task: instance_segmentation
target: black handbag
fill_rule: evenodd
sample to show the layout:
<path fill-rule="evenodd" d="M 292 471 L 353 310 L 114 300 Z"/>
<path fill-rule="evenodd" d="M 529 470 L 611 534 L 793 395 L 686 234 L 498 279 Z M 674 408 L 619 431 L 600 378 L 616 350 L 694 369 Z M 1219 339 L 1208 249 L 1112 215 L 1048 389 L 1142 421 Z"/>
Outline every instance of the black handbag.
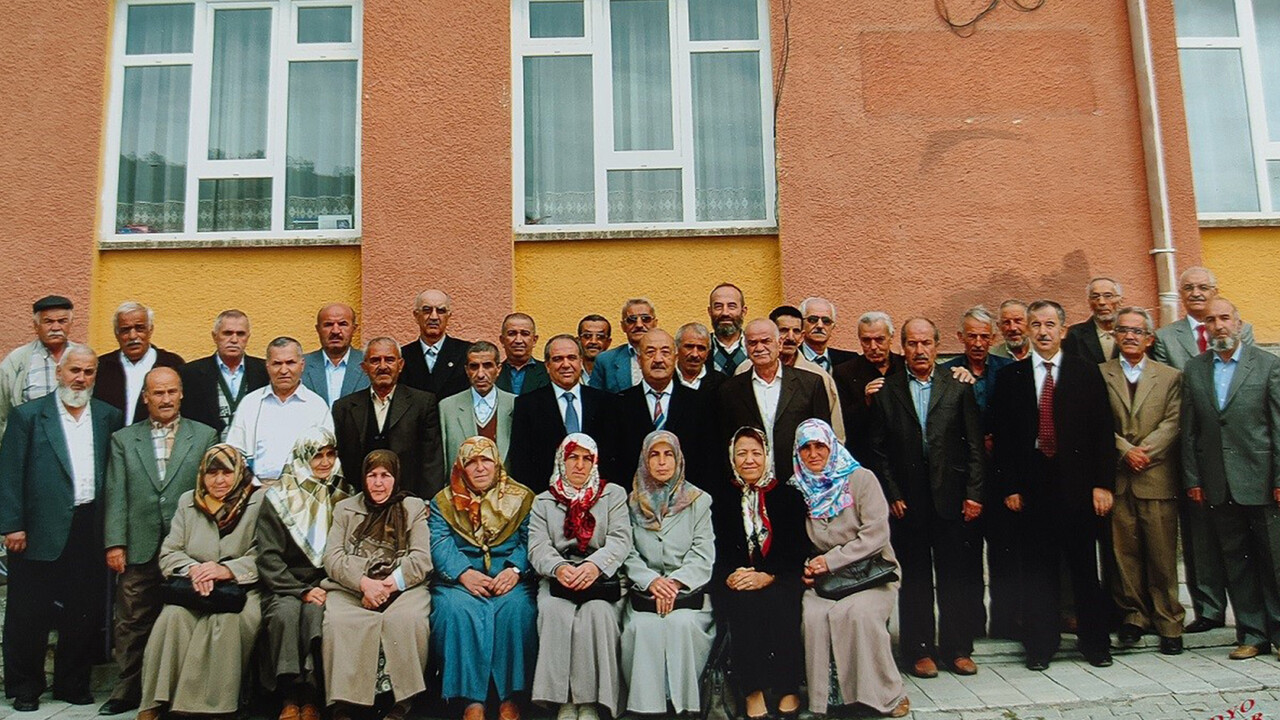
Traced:
<path fill-rule="evenodd" d="M 704 605 L 705 593 L 702 589 L 691 593 L 683 595 L 678 595 L 673 604 L 672 610 L 687 609 L 701 610 Z M 638 592 L 633 589 L 629 596 L 632 609 L 639 612 L 657 613 L 657 603 L 655 598 L 647 593 Z"/>
<path fill-rule="evenodd" d="M 880 555 L 876 554 L 815 578 L 814 589 L 818 596 L 830 600 L 839 600 L 857 592 L 889 583 L 898 579 L 896 564 Z"/>
<path fill-rule="evenodd" d="M 549 579 L 549 591 L 552 596 L 570 601 L 577 605 L 581 605 L 592 600 L 603 600 L 610 603 L 618 602 L 622 595 L 622 583 L 621 576 L 616 574 L 612 577 L 607 577 L 602 571 L 595 581 L 589 587 L 579 590 L 574 590 L 564 587 L 553 574 Z M 567 559 L 575 566 L 585 562 L 585 558 L 574 552 L 569 555 Z"/>
<path fill-rule="evenodd" d="M 167 579 L 160 587 L 160 599 L 164 604 L 181 606 L 194 611 L 213 614 L 222 613 L 238 613 L 244 609 L 247 599 L 247 593 L 244 587 L 231 580 L 215 582 L 213 589 L 209 595 L 201 595 L 195 591 L 192 581 L 188 577 L 176 576 Z"/>

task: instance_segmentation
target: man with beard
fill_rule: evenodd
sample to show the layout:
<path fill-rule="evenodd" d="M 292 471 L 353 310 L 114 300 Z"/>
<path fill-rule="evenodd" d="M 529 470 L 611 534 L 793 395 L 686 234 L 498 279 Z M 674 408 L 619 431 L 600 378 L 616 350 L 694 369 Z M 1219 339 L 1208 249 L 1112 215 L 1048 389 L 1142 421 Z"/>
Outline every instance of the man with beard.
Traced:
<path fill-rule="evenodd" d="M 152 346 L 151 339 L 154 328 L 154 315 L 153 310 L 131 300 L 120 305 L 113 316 L 114 331 L 120 350 L 100 355 L 97 376 L 94 386 L 94 397 L 110 404 L 123 412 L 125 426 L 147 417 L 143 402 L 144 377 L 155 367 L 181 368 L 185 361 L 177 354 Z"/>
<path fill-rule="evenodd" d="M 1032 350 L 1027 333 L 1027 306 L 1024 302 L 1014 299 L 1007 299 L 999 306 L 999 329 L 1003 338 L 1002 342 L 992 347 L 990 353 L 995 356 L 1018 360 L 1025 359 Z"/>
<path fill-rule="evenodd" d="M 1218 296 L 1218 286 L 1215 275 L 1208 269 L 1199 266 L 1186 269 L 1179 277 L 1179 292 L 1181 301 L 1186 313 L 1185 317 L 1168 324 L 1157 330 L 1151 352 L 1152 358 L 1182 371 L 1190 359 L 1208 350 L 1209 337 L 1204 319 L 1207 304 Z M 1252 326 L 1244 321 L 1241 330 L 1241 341 L 1249 346 L 1255 343 Z M 1192 595 L 1194 602 L 1196 598 L 1194 589 Z"/>
<path fill-rule="evenodd" d="M 538 339 L 535 322 L 532 317 L 524 313 L 516 312 L 507 315 L 502 322 L 499 340 L 504 350 L 505 357 L 496 381 L 496 387 L 517 396 L 524 394 L 545 386 L 550 383 L 545 366 L 533 357 L 533 351 Z"/>
<path fill-rule="evenodd" d="M 358 327 L 354 308 L 342 303 L 331 303 L 318 310 L 315 328 L 322 347 L 304 356 L 305 365 L 301 383 L 324 399 L 330 407 L 341 397 L 369 386 L 369 380 L 361 368 L 364 353 L 357 348 L 352 348 L 352 342 Z"/>
<path fill-rule="evenodd" d="M 20 404 L 42 397 L 52 392 L 57 386 L 56 366 L 67 348 L 76 346 L 68 339 L 73 317 L 73 303 L 65 297 L 50 295 L 33 302 L 33 325 L 37 338 L 31 342 L 14 349 L 0 363 L 0 434 L 3 433 L 9 412 Z"/>
<path fill-rule="evenodd" d="M 726 376 L 734 375 L 739 365 L 747 360 L 747 354 L 743 346 L 742 325 L 746 310 L 744 295 L 739 288 L 731 283 L 721 283 L 711 291 L 707 310 L 713 333 L 710 363 L 711 369 L 717 371 Z"/>
<path fill-rule="evenodd" d="M 680 326 L 675 335 L 677 346 L 677 378 L 680 383 L 696 390 L 705 389 L 713 394 L 726 377 L 720 373 L 707 371 L 707 361 L 710 354 L 711 338 L 709 330 L 702 323 L 693 322 Z"/>
<path fill-rule="evenodd" d="M 840 398 L 848 441 L 846 446 L 860 463 L 870 464 L 872 458 L 870 452 L 870 407 L 873 397 L 883 386 L 887 376 L 903 371 L 905 365 L 902 355 L 891 352 L 894 329 L 890 316 L 884 312 L 872 311 L 864 314 L 858 319 L 857 331 L 863 354 L 838 366 L 832 373 Z"/>
<path fill-rule="evenodd" d="M 1122 305 L 1123 295 L 1121 286 L 1110 278 L 1100 277 L 1091 280 L 1086 288 L 1087 298 L 1092 314 L 1090 319 L 1072 326 L 1063 344 L 1063 350 L 1070 354 L 1077 354 L 1094 363 L 1099 364 L 1119 356 L 1119 351 L 1113 333 L 1117 309 Z"/>
<path fill-rule="evenodd" d="M 120 411 L 91 396 L 98 360 L 87 346 L 68 347 L 56 366 L 57 392 L 21 405 L 11 413 L 0 449 L 0 527 L 9 555 L 8 599 L 3 632 L 5 691 L 17 712 L 35 711 L 45 687 L 44 665 L 50 629 L 58 630 L 53 679 L 53 698 L 77 705 L 91 704 L 90 677 L 95 625 L 107 589 L 102 530 L 102 495 L 110 437 L 123 424 Z"/>
<path fill-rule="evenodd" d="M 839 365 L 856 357 L 856 352 L 828 347 L 836 321 L 836 307 L 831 301 L 820 297 L 810 297 L 801 302 L 799 309 L 803 322 L 804 342 L 800 349 L 806 359 L 814 363 L 829 374 Z"/>
<path fill-rule="evenodd" d="M 499 372 L 497 347 L 486 341 L 476 341 L 468 350 L 465 367 L 471 388 L 439 401 L 440 423 L 444 456 L 444 468 L 451 469 L 461 445 L 466 439 L 479 435 L 496 442 L 503 465 L 510 466 L 509 450 L 511 426 L 515 399 L 513 394 L 496 387 L 495 383 Z"/>
<path fill-rule="evenodd" d="M 1207 504 L 1209 522 L 1221 548 L 1216 560 L 1224 567 L 1228 592 L 1234 611 L 1240 643 L 1228 656 L 1233 659 L 1253 658 L 1272 646 L 1280 646 L 1280 608 L 1277 604 L 1277 575 L 1280 571 L 1280 382 L 1280 358 L 1242 342 L 1242 324 L 1234 304 L 1220 296 L 1206 303 L 1204 318 L 1211 350 L 1188 361 L 1183 374 L 1181 421 L 1183 481 L 1188 499 L 1199 505 Z"/>
<path fill-rule="evenodd" d="M 604 316 L 597 314 L 590 314 L 580 320 L 577 327 L 577 333 L 578 339 L 583 348 L 583 383 L 589 385 L 589 378 L 594 367 L 596 358 L 603 352 L 608 350 L 611 344 L 611 324 Z"/>
<path fill-rule="evenodd" d="M 590 386 L 612 394 L 618 393 L 640 382 L 641 376 L 637 353 L 640 338 L 648 331 L 658 326 L 658 319 L 655 306 L 648 298 L 639 297 L 626 300 L 621 309 L 621 325 L 627 337 L 627 344 L 602 352 L 597 356 L 590 378 Z"/>
<path fill-rule="evenodd" d="M 401 350 L 404 367 L 403 379 L 406 386 L 431 393 L 437 398 L 443 398 L 465 390 L 468 386 L 464 366 L 466 353 L 469 343 L 447 334 L 449 323 L 452 316 L 452 300 L 444 291 L 429 288 L 418 295 L 413 302 L 413 315 L 419 329 L 419 338 L 404 345 Z"/>

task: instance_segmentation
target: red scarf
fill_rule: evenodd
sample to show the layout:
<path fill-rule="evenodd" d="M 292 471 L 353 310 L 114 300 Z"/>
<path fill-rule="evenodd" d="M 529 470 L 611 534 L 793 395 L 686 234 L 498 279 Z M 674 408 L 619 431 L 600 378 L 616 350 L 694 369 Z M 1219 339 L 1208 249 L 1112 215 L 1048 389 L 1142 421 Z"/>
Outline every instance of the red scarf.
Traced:
<path fill-rule="evenodd" d="M 590 437 L 580 433 L 570 434 L 562 443 L 557 455 L 556 471 L 549 485 L 549 491 L 553 499 L 565 508 L 564 537 L 576 540 L 579 553 L 585 554 L 596 527 L 596 518 L 590 513 L 593 507 L 603 494 L 604 480 L 599 477 L 598 466 L 593 467 L 586 482 L 575 490 L 566 478 L 565 463 L 567 456 L 579 447 L 589 450 L 594 458 L 598 458 L 598 447 Z"/>

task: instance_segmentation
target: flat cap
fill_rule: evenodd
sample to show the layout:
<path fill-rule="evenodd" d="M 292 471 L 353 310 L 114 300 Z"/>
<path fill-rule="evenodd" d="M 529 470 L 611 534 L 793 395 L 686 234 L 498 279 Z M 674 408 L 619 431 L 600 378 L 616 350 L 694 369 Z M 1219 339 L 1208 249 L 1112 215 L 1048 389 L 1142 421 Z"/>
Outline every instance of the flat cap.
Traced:
<path fill-rule="evenodd" d="M 73 309 L 73 304 L 71 300 L 62 296 L 50 295 L 39 299 L 32 304 L 33 312 L 39 312 L 44 310 L 61 309 Z"/>

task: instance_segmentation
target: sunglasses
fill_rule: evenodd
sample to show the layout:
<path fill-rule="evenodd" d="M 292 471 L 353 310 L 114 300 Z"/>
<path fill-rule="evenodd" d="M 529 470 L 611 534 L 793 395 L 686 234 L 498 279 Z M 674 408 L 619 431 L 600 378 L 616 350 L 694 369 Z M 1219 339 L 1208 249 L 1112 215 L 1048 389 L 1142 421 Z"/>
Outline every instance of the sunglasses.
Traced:
<path fill-rule="evenodd" d="M 654 320 L 654 316 L 650 314 L 640 314 L 638 315 L 628 315 L 623 318 L 624 323 L 630 325 L 636 324 L 638 321 L 647 324 Z"/>
<path fill-rule="evenodd" d="M 833 325 L 834 321 L 832 318 L 828 317 L 814 315 L 810 315 L 805 318 L 805 321 L 813 325 L 823 324 L 824 325 Z"/>

